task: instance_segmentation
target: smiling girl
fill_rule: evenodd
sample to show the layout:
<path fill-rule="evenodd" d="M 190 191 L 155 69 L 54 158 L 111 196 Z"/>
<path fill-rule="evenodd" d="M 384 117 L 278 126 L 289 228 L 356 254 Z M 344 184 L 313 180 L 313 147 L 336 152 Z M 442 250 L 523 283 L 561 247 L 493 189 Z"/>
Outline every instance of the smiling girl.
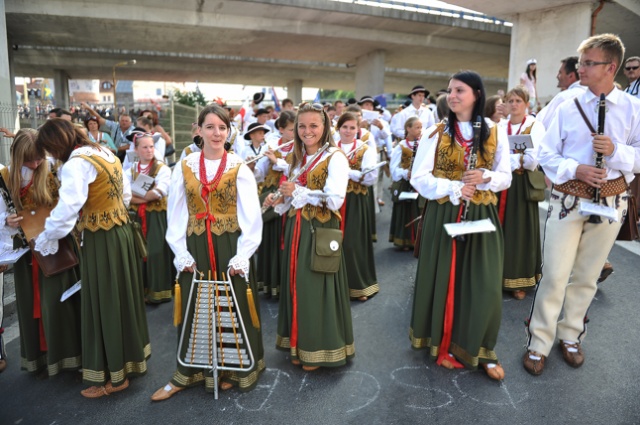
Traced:
<path fill-rule="evenodd" d="M 447 125 L 443 122 L 429 128 L 422 139 L 412 170 L 411 183 L 421 195 L 428 199 L 421 238 L 421 248 L 417 269 L 410 332 L 412 347 L 418 349 L 429 348 L 431 357 L 437 358 L 437 364 L 449 368 L 476 368 L 482 365 L 490 378 L 500 380 L 505 376 L 494 351 L 501 319 L 503 254 L 502 234 L 498 219 L 495 193 L 509 187 L 511 174 L 506 134 L 495 126 L 489 129 L 482 115 L 485 104 L 485 93 L 481 77 L 473 71 L 461 71 L 451 78 L 448 89 L 448 102 L 450 110 Z M 447 235 L 443 224 L 460 222 L 465 200 L 469 200 L 468 220 L 490 219 L 497 228 L 495 232 L 468 234 L 462 242 Z M 477 165 L 475 170 L 467 170 L 467 164 L 473 141 L 472 120 L 479 116 L 481 125 Z"/>

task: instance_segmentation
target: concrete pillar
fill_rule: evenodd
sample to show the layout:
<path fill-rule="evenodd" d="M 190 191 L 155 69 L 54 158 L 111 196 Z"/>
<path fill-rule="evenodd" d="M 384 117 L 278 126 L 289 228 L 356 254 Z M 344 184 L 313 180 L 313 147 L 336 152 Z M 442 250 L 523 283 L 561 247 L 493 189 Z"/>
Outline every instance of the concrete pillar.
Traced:
<path fill-rule="evenodd" d="M 385 52 L 381 50 L 376 50 L 359 57 L 356 60 L 356 71 L 355 92 L 358 99 L 366 95 L 375 96 L 384 93 L 385 59 Z"/>
<path fill-rule="evenodd" d="M 508 19 L 513 23 L 511 39 L 509 73 L 509 89 L 520 83 L 520 76 L 526 69 L 526 63 L 528 59 L 533 58 L 537 59 L 537 85 L 538 97 L 542 106 L 558 92 L 556 75 L 560 66 L 560 60 L 568 56 L 576 56 L 578 46 L 582 41 L 590 36 L 591 16 L 592 10 L 590 2 L 576 4 L 512 16 Z"/>
<path fill-rule="evenodd" d="M 55 90 L 54 97 L 56 107 L 59 107 L 68 110 L 70 105 L 69 96 L 69 76 L 65 70 L 55 69 L 54 72 L 54 86 Z"/>
<path fill-rule="evenodd" d="M 8 43 L 4 0 L 0 0 L 0 104 L 1 108 L 0 117 L 0 126 L 5 127 L 11 130 L 18 130 L 19 124 L 16 104 L 15 87 L 13 83 L 10 67 L 11 60 Z M 0 163 L 4 164 L 8 164 L 9 160 L 9 150 L 11 139 L 0 137 Z"/>
<path fill-rule="evenodd" d="M 303 80 L 292 80 L 287 83 L 287 97 L 293 101 L 294 106 L 299 105 L 302 101 L 302 96 Z"/>

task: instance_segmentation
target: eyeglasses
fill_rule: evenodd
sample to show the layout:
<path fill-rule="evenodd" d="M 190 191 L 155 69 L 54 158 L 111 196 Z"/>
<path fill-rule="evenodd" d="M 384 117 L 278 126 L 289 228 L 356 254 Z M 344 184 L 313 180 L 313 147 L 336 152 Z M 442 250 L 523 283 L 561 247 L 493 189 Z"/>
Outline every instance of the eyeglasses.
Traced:
<path fill-rule="evenodd" d="M 627 67 L 623 68 L 627 71 L 637 70 L 640 66 L 629 66 Z"/>
<path fill-rule="evenodd" d="M 577 63 L 576 66 L 576 70 L 578 70 L 581 68 L 590 68 L 597 65 L 607 65 L 613 63 L 611 62 L 600 62 L 588 60 L 586 61 Z"/>

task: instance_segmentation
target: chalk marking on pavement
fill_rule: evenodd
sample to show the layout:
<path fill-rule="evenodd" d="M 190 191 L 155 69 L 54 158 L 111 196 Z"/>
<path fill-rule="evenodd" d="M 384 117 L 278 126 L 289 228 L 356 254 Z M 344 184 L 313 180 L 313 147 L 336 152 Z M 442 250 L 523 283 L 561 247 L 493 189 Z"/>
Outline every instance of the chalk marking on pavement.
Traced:
<path fill-rule="evenodd" d="M 275 371 L 275 377 L 274 381 L 271 385 L 265 384 L 257 386 L 260 388 L 269 388 L 268 393 L 263 401 L 258 408 L 248 408 L 243 406 L 240 402 L 244 395 L 249 393 L 244 393 L 234 400 L 237 407 L 241 410 L 250 411 L 261 411 L 269 400 L 279 383 L 281 374 L 291 380 L 291 376 L 287 373 L 279 369 L 275 369 L 267 368 L 265 372 L 270 372 Z"/>
<path fill-rule="evenodd" d="M 416 409 L 425 410 L 437 409 L 440 408 L 445 407 L 453 403 L 453 397 L 447 392 L 443 390 L 435 388 L 431 388 L 430 386 L 411 384 L 403 381 L 398 377 L 396 377 L 396 372 L 406 370 L 415 370 L 430 369 L 426 366 L 422 367 L 421 366 L 415 367 L 406 366 L 395 369 L 391 373 L 391 378 L 399 384 L 407 387 L 412 388 L 429 391 L 441 394 L 445 396 L 449 400 L 439 405 L 431 406 L 421 406 L 410 404 L 405 405 L 405 407 Z"/>
<path fill-rule="evenodd" d="M 506 386 L 500 385 L 501 388 L 504 389 L 508 397 L 508 402 L 492 402 L 479 399 L 470 395 L 464 391 L 462 389 L 458 381 L 459 378 L 468 375 L 474 371 L 468 370 L 462 372 L 457 376 L 451 379 L 455 386 L 462 395 L 474 401 L 485 405 L 494 406 L 501 406 L 510 405 L 515 408 L 517 408 L 515 405 L 522 402 L 528 398 L 529 398 L 529 393 L 525 392 L 521 399 L 516 402 L 513 399 L 510 393 L 506 390 Z"/>

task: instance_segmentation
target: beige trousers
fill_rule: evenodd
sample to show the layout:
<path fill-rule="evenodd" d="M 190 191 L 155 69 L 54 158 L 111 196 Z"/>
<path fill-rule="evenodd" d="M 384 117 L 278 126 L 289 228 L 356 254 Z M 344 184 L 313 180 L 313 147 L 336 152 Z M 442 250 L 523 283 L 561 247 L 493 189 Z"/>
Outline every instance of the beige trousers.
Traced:
<path fill-rule="evenodd" d="M 528 349 L 548 356 L 556 338 L 575 342 L 580 341 L 586 332 L 585 318 L 593 298 L 597 290 L 597 279 L 618 234 L 627 208 L 627 200 L 623 193 L 619 198 L 618 213 L 619 221 L 610 223 L 608 219 L 603 219 L 601 224 L 588 223 L 588 217 L 580 215 L 578 211 L 579 199 L 552 190 L 547 219 L 544 233 L 542 278 L 537 288 L 530 316 Z M 609 206 L 614 205 L 616 196 L 605 198 Z M 561 310 L 565 310 L 563 318 L 558 322 Z M 563 212 L 567 215 L 560 218 Z"/>

